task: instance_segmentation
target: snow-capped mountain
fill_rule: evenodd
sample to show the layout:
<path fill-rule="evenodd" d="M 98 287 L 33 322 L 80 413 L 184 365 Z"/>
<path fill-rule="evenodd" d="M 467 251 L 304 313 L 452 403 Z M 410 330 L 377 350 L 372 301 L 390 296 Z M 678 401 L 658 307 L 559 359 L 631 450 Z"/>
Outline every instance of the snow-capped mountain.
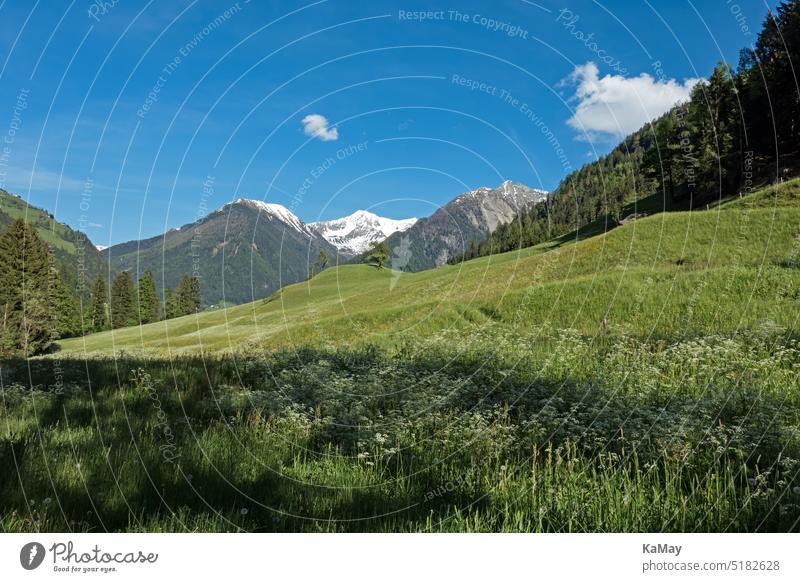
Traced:
<path fill-rule="evenodd" d="M 352 255 L 358 255 L 370 249 L 374 244 L 383 240 L 395 233 L 404 231 L 411 227 L 417 222 L 416 218 L 397 220 L 382 217 L 361 209 L 348 216 L 334 220 L 310 223 L 308 226 L 334 246 L 343 254 Z"/>
<path fill-rule="evenodd" d="M 197 221 L 148 239 L 119 244 L 102 252 L 111 259 L 114 269 L 141 273 L 149 269 L 154 275 L 158 288 L 175 288 L 185 274 L 195 273 L 201 280 L 202 301 L 209 306 L 223 302 L 242 303 L 268 296 L 281 287 L 307 278 L 312 261 L 322 251 L 333 257 L 338 250 L 314 231 L 286 207 L 257 200 L 236 199 Z"/>
<path fill-rule="evenodd" d="M 390 249 L 401 249 L 406 260 L 395 267 L 406 270 L 417 271 L 435 267 L 443 264 L 451 257 L 464 252 L 472 242 L 479 242 L 484 239 L 500 225 L 511 221 L 522 209 L 546 199 L 549 194 L 545 191 L 531 188 L 519 183 L 505 181 L 495 188 L 483 187 L 461 194 L 442 207 L 429 217 L 421 219 L 401 235 L 393 235 L 386 241 Z"/>
<path fill-rule="evenodd" d="M 510 222 L 523 209 L 533 203 L 539 202 L 547 198 L 549 192 L 528 187 L 520 183 L 516 183 L 506 180 L 496 188 L 482 187 L 460 195 L 445 206 L 451 213 L 454 207 L 467 211 L 472 225 L 489 233 L 501 224 Z"/>
<path fill-rule="evenodd" d="M 302 234 L 310 236 L 313 234 L 309 229 L 309 225 L 307 225 L 293 213 L 283 205 L 265 202 L 259 200 L 240 198 L 225 206 L 238 205 L 249 207 L 256 210 L 270 221 L 277 220 L 286 224 L 295 230 Z"/>
<path fill-rule="evenodd" d="M 314 260 L 322 250 L 335 259 L 331 264 L 341 264 L 364 253 L 376 242 L 386 240 L 392 252 L 391 266 L 396 269 L 419 270 L 440 265 L 449 257 L 459 253 L 472 241 L 482 240 L 499 224 L 510 221 L 522 208 L 547 196 L 545 192 L 508 181 L 495 188 L 482 188 L 460 195 L 429 217 L 420 219 L 393 220 L 362 210 L 340 219 L 307 224 L 283 205 L 243 198 L 234 200 L 197 221 L 145 240 L 122 243 L 103 250 L 102 255 L 110 259 L 115 270 L 139 273 L 149 270 L 153 273 L 158 288 L 175 288 L 185 274 L 194 273 L 201 278 L 203 302 L 209 305 L 252 301 L 269 295 L 281 287 L 307 278 Z"/>

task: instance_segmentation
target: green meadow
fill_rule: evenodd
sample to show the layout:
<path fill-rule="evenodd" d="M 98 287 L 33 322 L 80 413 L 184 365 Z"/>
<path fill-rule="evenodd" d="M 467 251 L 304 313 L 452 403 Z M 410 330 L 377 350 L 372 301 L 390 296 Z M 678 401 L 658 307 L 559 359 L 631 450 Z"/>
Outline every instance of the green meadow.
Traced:
<path fill-rule="evenodd" d="M 137 327 L 111 331 L 61 342 L 61 356 L 139 352 L 175 354 L 242 350 L 242 346 L 269 349 L 307 344 L 336 346 L 372 343 L 387 346 L 435 335 L 444 329 L 459 329 L 468 333 L 476 326 L 491 323 L 515 329 L 522 325 L 577 329 L 590 335 L 612 329 L 638 337 L 729 332 L 766 325 L 792 327 L 797 319 L 795 294 L 798 270 L 785 266 L 800 255 L 800 181 L 796 180 L 777 188 L 768 188 L 741 200 L 733 200 L 706 211 L 659 213 L 581 240 L 569 236 L 537 246 L 418 273 L 405 273 L 363 265 L 344 265 L 327 269 L 310 280 L 286 287 L 266 300 Z"/>
<path fill-rule="evenodd" d="M 658 200 L 642 201 L 651 215 L 609 230 L 597 223 L 576 234 L 525 249 L 418 273 L 405 273 L 363 265 L 336 265 L 263 301 L 59 342 L 59 351 L 42 358 L 1 364 L 0 461 L 13 469 L 0 475 L 0 531 L 797 531 L 800 527 L 800 347 L 797 332 L 800 298 L 800 181 L 795 180 L 696 212 L 657 212 Z"/>

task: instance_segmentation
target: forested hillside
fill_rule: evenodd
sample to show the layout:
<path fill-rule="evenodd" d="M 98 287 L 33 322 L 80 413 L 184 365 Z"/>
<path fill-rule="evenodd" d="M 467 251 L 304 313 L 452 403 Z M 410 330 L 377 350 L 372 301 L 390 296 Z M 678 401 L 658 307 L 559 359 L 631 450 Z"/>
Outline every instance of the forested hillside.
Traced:
<path fill-rule="evenodd" d="M 107 262 L 96 247 L 84 233 L 73 229 L 57 220 L 48 212 L 30 205 L 20 197 L 0 189 L 0 232 L 4 231 L 15 219 L 22 218 L 32 226 L 41 240 L 49 247 L 55 258 L 61 277 L 65 284 L 75 296 L 87 301 L 90 295 L 92 282 L 98 274 L 107 273 Z"/>
<path fill-rule="evenodd" d="M 36 275 L 30 261 L 26 268 L 32 269 L 29 280 L 38 282 L 29 288 L 37 292 L 44 291 L 48 297 L 39 301 L 32 297 L 28 303 L 48 306 L 44 312 L 32 317 L 37 308 L 23 309 L 24 295 L 12 293 L 6 297 L 3 304 L 9 310 L 5 320 L 10 322 L 16 317 L 25 315 L 23 323 L 47 329 L 47 340 L 28 342 L 29 354 L 48 348 L 50 339 L 57 339 L 82 334 L 81 315 L 81 304 L 86 315 L 91 299 L 92 282 L 100 275 L 108 276 L 107 262 L 86 235 L 56 220 L 52 214 L 29 204 L 19 196 L 0 190 L 0 232 L 7 236 L 6 262 L 7 268 L 2 269 L 2 284 L 9 289 L 16 286 L 18 292 L 23 286 L 21 275 L 11 258 L 17 243 L 37 248 L 40 242 L 43 246 L 39 253 L 42 272 Z M 4 327 L 1 333 L 5 334 L 3 354 L 21 350 L 20 335 L 12 330 L 13 325 Z M 36 242 L 23 244 L 22 231 L 29 238 L 35 238 Z M 17 223 L 21 219 L 29 226 L 24 229 Z"/>
<path fill-rule="evenodd" d="M 565 177 L 549 199 L 523 212 L 509 223 L 500 227 L 487 239 L 449 262 L 454 262 L 530 246 L 580 229 L 596 221 L 607 229 L 620 223 L 626 204 L 656 196 L 658 201 L 648 200 L 649 210 L 662 210 L 700 208 L 738 192 L 746 194 L 759 185 L 781 181 L 798 173 L 800 154 L 800 92 L 792 64 L 800 62 L 800 2 L 794 0 L 780 5 L 776 12 L 768 16 L 753 48 L 742 50 L 737 68 L 720 62 L 709 79 L 695 86 L 688 102 L 679 104 L 666 114 L 626 138 L 611 153 Z"/>

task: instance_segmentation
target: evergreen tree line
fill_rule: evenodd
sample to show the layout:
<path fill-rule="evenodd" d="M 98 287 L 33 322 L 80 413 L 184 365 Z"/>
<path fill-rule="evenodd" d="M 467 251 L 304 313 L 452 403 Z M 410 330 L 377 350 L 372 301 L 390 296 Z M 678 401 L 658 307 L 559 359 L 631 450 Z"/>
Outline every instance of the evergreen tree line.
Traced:
<path fill-rule="evenodd" d="M 129 272 L 122 272 L 114 277 L 109 294 L 104 278 L 98 276 L 93 287 L 90 307 L 82 322 L 80 303 L 64 282 L 51 249 L 39 239 L 34 226 L 20 218 L 11 223 L 0 236 L 0 357 L 26 357 L 47 352 L 55 340 L 103 330 L 147 323 L 197 312 L 201 305 L 199 280 L 195 277 L 185 276 L 176 290 L 166 289 L 164 304 L 159 300 L 153 275 L 148 270 L 135 285 Z"/>
<path fill-rule="evenodd" d="M 51 250 L 39 240 L 33 227 L 20 218 L 9 225 L 0 237 L 0 357 L 25 357 L 47 351 L 55 339 L 80 333 L 80 320 L 78 303 L 62 280 Z"/>
<path fill-rule="evenodd" d="M 792 65 L 800 62 L 800 0 L 780 3 L 776 11 L 769 14 L 753 48 L 742 49 L 737 69 L 725 63 L 718 64 L 709 79 L 696 85 L 687 101 L 628 137 L 606 156 L 568 175 L 548 199 L 523 211 L 510 223 L 500 226 L 484 241 L 471 244 L 462 255 L 452 258 L 451 263 L 526 247 L 572 232 L 594 221 L 620 222 L 625 204 L 660 193 L 666 207 L 695 208 L 737 193 L 744 194 L 759 184 L 776 182 L 798 172 L 800 163 L 800 95 Z"/>
<path fill-rule="evenodd" d="M 116 275 L 111 283 L 110 294 L 104 277 L 98 276 L 92 290 L 90 313 L 91 320 L 88 322 L 87 331 L 94 332 L 148 323 L 195 313 L 200 310 L 201 304 L 200 286 L 198 277 L 185 276 L 174 291 L 169 288 L 165 288 L 163 304 L 158 296 L 154 277 L 150 271 L 146 271 L 136 285 L 129 272 L 123 271 Z"/>

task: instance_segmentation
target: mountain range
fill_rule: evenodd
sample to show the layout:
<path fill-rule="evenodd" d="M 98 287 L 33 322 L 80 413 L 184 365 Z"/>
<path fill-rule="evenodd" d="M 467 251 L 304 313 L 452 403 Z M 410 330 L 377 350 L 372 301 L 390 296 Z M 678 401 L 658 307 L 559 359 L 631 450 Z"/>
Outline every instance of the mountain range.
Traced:
<path fill-rule="evenodd" d="M 305 279 L 321 251 L 329 255 L 329 264 L 356 262 L 377 242 L 386 240 L 393 252 L 390 266 L 395 269 L 420 270 L 441 265 L 450 257 L 461 253 L 470 242 L 483 240 L 500 224 L 511 221 L 521 209 L 546 197 L 546 192 L 508 181 L 495 188 L 485 187 L 460 195 L 427 218 L 389 219 L 361 210 L 340 219 L 306 223 L 284 206 L 250 199 L 237 199 L 197 221 L 149 239 L 118 244 L 101 251 L 116 271 L 128 270 L 138 277 L 146 270 L 153 271 L 159 290 L 165 285 L 174 289 L 185 274 L 200 276 L 203 305 L 239 304 L 266 297 L 286 285 Z"/>
<path fill-rule="evenodd" d="M 322 250 L 329 256 L 329 265 L 360 261 L 373 244 L 386 240 L 392 252 L 391 268 L 416 271 L 441 265 L 450 257 L 461 253 L 470 242 L 483 240 L 500 224 L 510 221 L 521 209 L 546 197 L 546 192 L 507 181 L 496 188 L 482 188 L 462 194 L 426 218 L 388 219 L 362 209 L 340 219 L 306 223 L 284 206 L 245 198 L 234 200 L 197 221 L 144 240 L 135 240 L 100 249 L 94 246 L 85 234 L 60 223 L 45 211 L 31 206 L 17 196 L 0 190 L 0 226 L 4 226 L 19 216 L 24 216 L 35 225 L 39 234 L 52 248 L 65 280 L 72 289 L 86 297 L 96 275 L 129 271 L 136 280 L 147 270 L 152 272 L 159 290 L 176 287 L 185 274 L 200 277 L 203 303 L 205 307 L 244 303 L 268 296 L 284 286 L 305 279 Z"/>

